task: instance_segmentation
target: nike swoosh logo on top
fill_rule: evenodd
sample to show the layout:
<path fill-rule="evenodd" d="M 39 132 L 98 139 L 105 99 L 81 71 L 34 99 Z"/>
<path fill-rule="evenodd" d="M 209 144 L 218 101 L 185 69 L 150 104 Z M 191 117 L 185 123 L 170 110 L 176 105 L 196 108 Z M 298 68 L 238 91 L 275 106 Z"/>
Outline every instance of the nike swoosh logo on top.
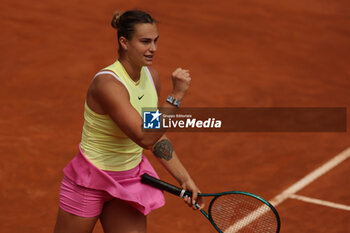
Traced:
<path fill-rule="evenodd" d="M 144 94 L 140 97 L 137 98 L 140 100 L 141 100 L 144 95 Z"/>

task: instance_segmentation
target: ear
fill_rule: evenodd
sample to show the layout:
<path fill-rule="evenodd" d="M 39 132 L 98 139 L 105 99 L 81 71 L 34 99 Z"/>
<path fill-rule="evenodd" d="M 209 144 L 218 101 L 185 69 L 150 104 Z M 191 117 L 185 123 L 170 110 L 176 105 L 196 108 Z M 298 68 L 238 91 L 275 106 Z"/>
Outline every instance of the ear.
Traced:
<path fill-rule="evenodd" d="M 128 48 L 128 41 L 125 37 L 121 36 L 119 39 L 119 42 L 123 50 L 127 50 Z"/>

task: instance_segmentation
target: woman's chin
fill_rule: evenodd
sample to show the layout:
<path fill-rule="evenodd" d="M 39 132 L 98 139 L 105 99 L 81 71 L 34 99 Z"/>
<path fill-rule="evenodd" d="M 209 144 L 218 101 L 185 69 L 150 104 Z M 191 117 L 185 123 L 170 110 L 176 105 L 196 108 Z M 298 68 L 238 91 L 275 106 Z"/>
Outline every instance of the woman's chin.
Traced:
<path fill-rule="evenodd" d="M 148 66 L 152 65 L 153 61 L 154 60 L 145 60 L 144 65 L 144 66 Z"/>

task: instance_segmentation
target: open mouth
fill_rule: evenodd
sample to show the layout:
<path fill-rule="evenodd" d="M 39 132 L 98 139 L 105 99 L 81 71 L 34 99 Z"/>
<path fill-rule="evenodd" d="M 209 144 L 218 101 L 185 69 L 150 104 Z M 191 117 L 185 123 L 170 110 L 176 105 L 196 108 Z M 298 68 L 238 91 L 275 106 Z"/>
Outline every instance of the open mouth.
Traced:
<path fill-rule="evenodd" d="M 147 61 L 148 60 L 150 61 L 153 60 L 153 55 L 144 55 Z"/>

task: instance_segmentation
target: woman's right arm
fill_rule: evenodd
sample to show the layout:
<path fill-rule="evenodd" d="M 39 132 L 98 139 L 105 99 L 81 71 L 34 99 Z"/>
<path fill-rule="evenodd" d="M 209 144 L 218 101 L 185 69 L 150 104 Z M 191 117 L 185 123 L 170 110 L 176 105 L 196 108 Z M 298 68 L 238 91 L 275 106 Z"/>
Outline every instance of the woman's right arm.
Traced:
<path fill-rule="evenodd" d="M 104 74 L 96 77 L 89 89 L 88 94 L 88 102 L 89 99 L 98 104 L 105 114 L 108 114 L 111 118 L 125 134 L 137 144 L 146 149 L 151 149 L 152 147 L 164 133 L 163 131 L 155 132 L 147 132 L 142 130 L 143 121 L 141 116 L 131 104 L 129 100 L 129 95 L 127 90 L 123 84 L 110 75 Z M 190 78 L 187 70 L 178 69 L 172 74 L 173 84 L 173 88 L 172 95 L 176 98 L 181 100 L 185 95 L 190 83 L 191 78 Z M 171 113 L 175 113 L 177 108 L 169 103 L 165 102 L 161 107 L 166 107 Z"/>

